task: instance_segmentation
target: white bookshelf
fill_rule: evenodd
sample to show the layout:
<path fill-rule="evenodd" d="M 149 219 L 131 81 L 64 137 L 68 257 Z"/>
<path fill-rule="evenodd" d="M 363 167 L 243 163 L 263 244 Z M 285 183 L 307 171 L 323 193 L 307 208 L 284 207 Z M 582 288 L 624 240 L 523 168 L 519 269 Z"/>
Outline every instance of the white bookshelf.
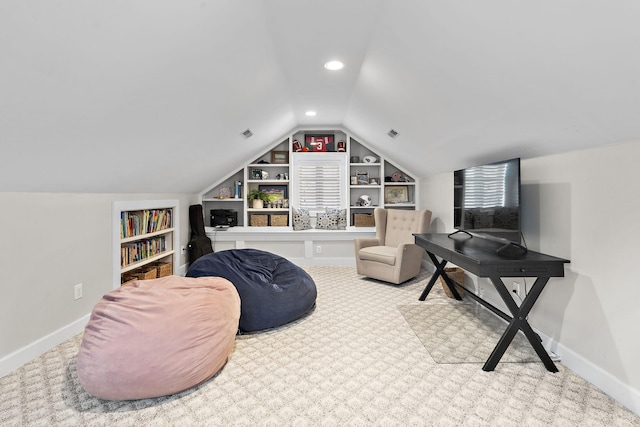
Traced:
<path fill-rule="evenodd" d="M 113 289 L 119 288 L 122 281 L 122 275 L 153 263 L 161 261 L 171 262 L 174 275 L 179 265 L 179 200 L 148 200 L 144 201 L 129 201 L 113 202 L 113 223 L 112 227 L 113 239 Z M 123 236 L 121 222 L 123 213 L 139 213 L 156 210 L 163 210 L 170 213 L 171 222 L 164 228 L 149 232 L 143 232 L 129 236 Z M 160 252 L 154 253 L 142 259 L 131 262 L 123 262 L 122 249 L 128 245 L 134 245 L 139 242 L 152 241 L 159 242 L 160 238 L 164 240 L 164 247 Z"/>

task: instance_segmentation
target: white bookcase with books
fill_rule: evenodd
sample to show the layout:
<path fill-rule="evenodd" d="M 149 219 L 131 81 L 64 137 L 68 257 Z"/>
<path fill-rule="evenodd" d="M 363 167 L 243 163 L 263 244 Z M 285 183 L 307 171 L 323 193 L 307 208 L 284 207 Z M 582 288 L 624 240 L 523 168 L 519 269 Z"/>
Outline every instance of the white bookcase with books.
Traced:
<path fill-rule="evenodd" d="M 173 274 L 179 263 L 178 239 L 178 208 L 179 202 L 175 200 L 152 200 L 150 201 L 131 201 L 115 202 L 113 206 L 113 243 L 114 251 L 113 260 L 114 270 L 113 279 L 114 289 L 126 282 L 135 278 L 142 279 L 154 278 L 163 275 Z"/>

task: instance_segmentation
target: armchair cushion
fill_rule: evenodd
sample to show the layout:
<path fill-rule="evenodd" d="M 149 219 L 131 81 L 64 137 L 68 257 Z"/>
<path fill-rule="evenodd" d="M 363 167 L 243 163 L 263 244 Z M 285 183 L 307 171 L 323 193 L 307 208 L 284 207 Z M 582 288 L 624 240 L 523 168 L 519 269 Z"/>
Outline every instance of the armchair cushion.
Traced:
<path fill-rule="evenodd" d="M 360 259 L 365 260 L 383 263 L 391 266 L 395 265 L 396 261 L 396 256 L 398 251 L 396 247 L 382 246 L 370 246 L 372 247 L 367 247 L 360 250 Z"/>

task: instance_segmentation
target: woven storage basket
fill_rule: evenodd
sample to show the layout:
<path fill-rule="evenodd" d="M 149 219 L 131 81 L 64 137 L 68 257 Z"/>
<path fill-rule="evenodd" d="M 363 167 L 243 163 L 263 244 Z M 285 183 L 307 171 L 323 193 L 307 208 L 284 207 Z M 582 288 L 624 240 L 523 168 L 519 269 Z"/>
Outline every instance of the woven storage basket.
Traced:
<path fill-rule="evenodd" d="M 157 278 L 157 270 L 156 268 L 152 266 L 153 267 L 147 267 L 132 271 L 132 275 L 136 276 L 138 280 L 146 280 L 153 279 Z"/>
<path fill-rule="evenodd" d="M 169 276 L 172 274 L 172 263 L 170 262 L 159 262 L 154 264 L 155 267 L 157 271 L 157 276 L 158 278 L 162 277 Z"/>
<path fill-rule="evenodd" d="M 445 271 L 448 277 L 453 281 L 461 285 L 465 284 L 464 283 L 464 270 L 455 266 L 450 268 L 445 268 Z M 443 288 L 446 295 L 450 298 L 455 298 L 454 296 L 445 282 L 441 276 L 438 279 Z M 458 294 L 462 297 L 465 293 L 460 287 L 456 287 Z"/>
<path fill-rule="evenodd" d="M 121 277 L 121 286 L 131 285 L 130 284 L 134 281 L 139 279 L 135 276 L 129 273 L 125 274 L 124 273 Z"/>
<path fill-rule="evenodd" d="M 269 219 L 269 215 L 267 214 L 251 214 L 250 217 L 250 226 L 268 226 Z"/>
<path fill-rule="evenodd" d="M 271 214 L 270 217 L 270 225 L 273 226 L 288 226 L 288 215 L 286 214 Z"/>
<path fill-rule="evenodd" d="M 354 226 L 359 227 L 374 227 L 375 225 L 374 215 L 372 214 L 361 214 L 357 213 L 355 214 L 354 215 Z"/>

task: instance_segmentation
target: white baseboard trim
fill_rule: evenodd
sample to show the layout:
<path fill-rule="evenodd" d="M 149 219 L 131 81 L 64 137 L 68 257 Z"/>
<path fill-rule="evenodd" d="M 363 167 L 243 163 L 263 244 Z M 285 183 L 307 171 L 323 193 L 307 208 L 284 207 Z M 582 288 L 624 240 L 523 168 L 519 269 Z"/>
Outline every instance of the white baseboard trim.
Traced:
<path fill-rule="evenodd" d="M 350 266 L 355 267 L 355 258 L 341 258 L 335 257 L 337 258 L 288 258 L 288 260 L 299 266 L 308 266 L 306 267 L 315 266 Z"/>
<path fill-rule="evenodd" d="M 185 276 L 188 269 L 188 264 L 181 264 L 178 269 L 177 274 L 181 276 Z"/>
<path fill-rule="evenodd" d="M 0 359 L 0 377 L 3 377 L 58 345 L 83 331 L 90 318 L 90 313 L 81 318 L 50 334 L 14 352 L 7 355 Z"/>
<path fill-rule="evenodd" d="M 547 351 L 552 351 L 559 356 L 562 364 L 576 374 L 595 386 L 634 413 L 640 416 L 640 391 L 627 384 L 587 359 L 537 330 L 536 331 L 540 336 Z"/>

